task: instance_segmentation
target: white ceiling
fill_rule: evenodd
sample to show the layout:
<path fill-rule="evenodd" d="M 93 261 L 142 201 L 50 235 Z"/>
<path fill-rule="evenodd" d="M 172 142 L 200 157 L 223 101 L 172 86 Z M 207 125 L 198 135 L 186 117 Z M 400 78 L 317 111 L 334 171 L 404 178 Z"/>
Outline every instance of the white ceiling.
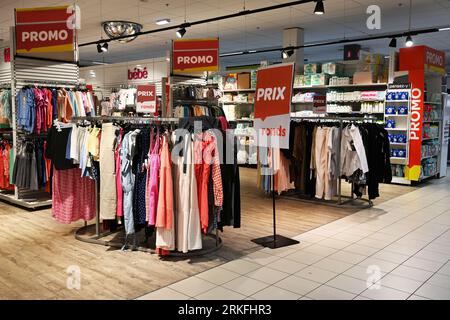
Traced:
<path fill-rule="evenodd" d="M 305 41 L 310 42 L 408 30 L 409 0 L 325 0 L 326 15 L 320 16 L 312 14 L 314 7 L 313 3 L 202 25 L 189 28 L 186 37 L 220 37 L 221 52 L 227 52 L 270 47 L 282 45 L 282 29 L 289 27 L 301 27 L 305 29 Z M 186 10 L 187 21 L 194 21 L 237 12 L 243 10 L 244 4 L 248 10 L 290 1 L 246 0 L 127 0 L 81 0 L 75 1 L 43 0 L 0 0 L 0 38 L 8 39 L 9 35 L 9 26 L 13 25 L 13 8 L 48 6 L 75 3 L 80 6 L 82 27 L 79 33 L 79 42 L 83 43 L 97 40 L 103 36 L 100 23 L 106 20 L 128 20 L 143 23 L 143 31 L 159 28 L 155 23 L 157 19 L 168 18 L 176 25 L 184 22 Z M 102 55 L 98 54 L 95 46 L 81 48 L 80 55 L 83 60 L 116 62 L 163 56 L 170 47 L 170 42 L 174 37 L 174 30 L 140 37 L 136 40 L 127 44 L 111 43 L 109 52 Z M 450 24 L 450 0 L 413 0 L 412 21 L 412 29 L 425 28 Z M 450 31 L 414 37 L 415 42 L 450 52 Z M 305 50 L 305 56 L 309 61 L 336 59 L 341 57 L 342 46 L 328 46 Z M 366 26 L 366 8 L 373 3 L 379 5 L 382 10 L 381 30 L 368 30 Z M 259 55 L 250 55 L 223 59 L 224 64 L 256 63 L 263 59 L 278 59 L 279 53 L 268 53 Z M 388 53 L 388 39 L 361 43 L 363 47 L 371 48 L 375 52 Z"/>

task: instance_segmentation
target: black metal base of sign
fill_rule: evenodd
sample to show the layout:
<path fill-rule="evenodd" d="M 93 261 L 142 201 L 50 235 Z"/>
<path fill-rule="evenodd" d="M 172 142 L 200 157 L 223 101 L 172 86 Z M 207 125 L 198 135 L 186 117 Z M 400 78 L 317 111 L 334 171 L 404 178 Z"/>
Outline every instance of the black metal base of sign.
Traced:
<path fill-rule="evenodd" d="M 274 239 L 274 235 L 268 236 L 251 240 L 253 242 L 264 247 L 265 247 L 273 249 L 294 245 L 300 243 L 299 241 L 285 237 L 280 235 L 276 235 L 275 238 Z"/>

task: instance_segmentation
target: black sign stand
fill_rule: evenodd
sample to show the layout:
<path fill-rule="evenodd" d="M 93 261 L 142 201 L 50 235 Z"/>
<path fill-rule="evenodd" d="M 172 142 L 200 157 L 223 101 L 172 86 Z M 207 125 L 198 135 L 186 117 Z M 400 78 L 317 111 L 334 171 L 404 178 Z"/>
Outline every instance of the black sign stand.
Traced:
<path fill-rule="evenodd" d="M 253 242 L 259 245 L 273 249 L 289 246 L 300 243 L 299 241 L 285 237 L 281 235 L 277 235 L 276 228 L 276 210 L 275 187 L 275 174 L 274 161 L 272 161 L 272 195 L 273 217 L 273 235 L 268 236 L 251 240 Z M 274 153 L 272 151 L 272 158 Z"/>

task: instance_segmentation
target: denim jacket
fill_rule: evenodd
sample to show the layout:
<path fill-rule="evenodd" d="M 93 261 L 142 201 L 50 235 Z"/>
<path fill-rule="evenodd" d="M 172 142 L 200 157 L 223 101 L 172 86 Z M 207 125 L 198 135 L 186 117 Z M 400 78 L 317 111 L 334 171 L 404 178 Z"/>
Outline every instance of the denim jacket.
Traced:
<path fill-rule="evenodd" d="M 23 131 L 27 133 L 33 133 L 34 129 L 34 125 L 36 120 L 36 112 L 34 94 L 33 89 L 23 89 L 18 92 L 17 98 L 17 117 L 18 129 Z"/>

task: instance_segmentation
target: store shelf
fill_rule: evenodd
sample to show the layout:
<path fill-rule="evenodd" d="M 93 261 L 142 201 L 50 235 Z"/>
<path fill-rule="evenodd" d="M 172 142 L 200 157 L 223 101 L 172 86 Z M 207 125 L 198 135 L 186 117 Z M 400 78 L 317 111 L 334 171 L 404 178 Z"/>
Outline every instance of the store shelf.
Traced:
<path fill-rule="evenodd" d="M 255 92 L 256 89 L 237 89 L 235 90 L 224 90 L 221 92 L 226 93 L 250 93 Z"/>
<path fill-rule="evenodd" d="M 407 158 L 397 157 L 392 157 L 389 159 L 394 160 L 398 160 L 403 161 L 407 160 Z"/>
<path fill-rule="evenodd" d="M 403 115 L 395 114 L 385 114 L 386 117 L 408 117 L 409 115 L 407 114 Z"/>
<path fill-rule="evenodd" d="M 322 85 L 316 85 L 312 86 L 313 85 L 309 86 L 294 86 L 293 89 L 301 90 L 306 89 L 306 90 L 311 89 L 326 89 L 330 86 Z"/>
<path fill-rule="evenodd" d="M 312 104 L 315 102 L 313 101 L 310 102 L 306 101 L 293 101 L 290 103 L 295 104 Z"/>
<path fill-rule="evenodd" d="M 405 128 L 384 128 L 388 131 L 406 131 L 409 129 Z"/>
<path fill-rule="evenodd" d="M 253 119 L 235 119 L 233 120 L 228 120 L 231 122 L 253 122 Z"/>
<path fill-rule="evenodd" d="M 437 154 L 435 154 L 435 155 L 423 157 L 422 156 L 421 161 L 429 159 L 440 156 Z"/>
<path fill-rule="evenodd" d="M 431 175 L 425 176 L 424 176 L 420 178 L 420 181 L 430 178 L 434 177 L 440 173 L 438 172 L 435 173 Z"/>
<path fill-rule="evenodd" d="M 230 102 L 226 101 L 228 102 L 219 102 L 220 104 L 227 105 L 236 105 L 240 104 L 247 105 L 252 105 L 255 103 L 253 102 Z"/>
<path fill-rule="evenodd" d="M 384 102 L 389 103 L 407 103 L 410 101 L 408 100 L 387 100 Z"/>
<path fill-rule="evenodd" d="M 438 119 L 434 120 L 427 120 L 425 121 L 424 119 L 423 123 L 438 123 L 442 121 L 442 119 Z"/>
<path fill-rule="evenodd" d="M 433 138 L 423 138 L 422 141 L 423 142 L 435 140 L 439 139 L 439 137 L 435 137 Z"/>
<path fill-rule="evenodd" d="M 399 177 L 393 176 L 392 179 L 392 183 L 400 184 L 411 185 L 412 183 L 411 181 L 406 179 L 403 177 Z"/>
<path fill-rule="evenodd" d="M 373 83 L 371 84 L 355 84 L 337 85 L 328 85 L 328 88 L 351 88 L 370 87 L 387 87 L 387 83 Z"/>
<path fill-rule="evenodd" d="M 13 193 L 12 193 L 5 191 L 0 191 L 0 200 L 6 201 L 6 202 L 30 209 L 35 209 L 43 207 L 47 207 L 52 205 L 52 200 L 50 199 L 42 199 L 38 198 L 32 199 L 16 199 Z"/>
<path fill-rule="evenodd" d="M 442 105 L 442 102 L 424 102 L 424 104 L 431 104 L 438 105 Z"/>
<path fill-rule="evenodd" d="M 327 103 L 380 103 L 384 102 L 384 100 L 327 100 Z"/>
<path fill-rule="evenodd" d="M 407 143 L 398 143 L 390 142 L 390 145 L 393 146 L 407 146 Z"/>

